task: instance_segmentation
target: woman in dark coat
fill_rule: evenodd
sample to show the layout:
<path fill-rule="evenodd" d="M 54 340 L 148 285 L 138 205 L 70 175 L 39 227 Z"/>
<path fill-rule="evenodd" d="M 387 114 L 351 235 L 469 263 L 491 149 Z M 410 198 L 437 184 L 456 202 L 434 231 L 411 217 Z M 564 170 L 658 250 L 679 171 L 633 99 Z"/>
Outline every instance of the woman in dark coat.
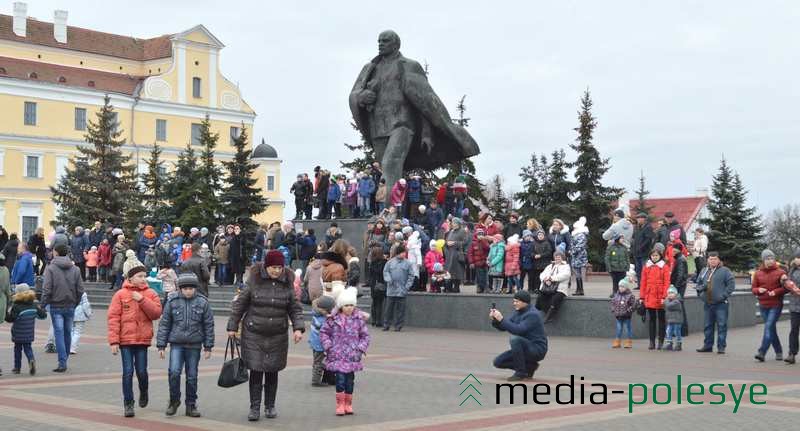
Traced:
<path fill-rule="evenodd" d="M 237 285 L 242 283 L 245 270 L 244 239 L 240 225 L 234 225 L 232 234 L 229 239 L 230 248 L 229 251 L 229 260 L 231 273 L 234 277 L 234 281 Z"/>
<path fill-rule="evenodd" d="M 269 418 L 276 418 L 275 402 L 278 380 L 278 372 L 286 367 L 288 351 L 288 332 L 289 327 L 287 319 L 291 320 L 293 331 L 293 340 L 296 344 L 301 340 L 304 327 L 301 304 L 296 300 L 293 287 L 294 272 L 284 266 L 284 256 L 280 251 L 270 250 L 267 254 L 263 265 L 254 265 L 249 276 L 247 287 L 232 301 L 231 312 L 227 326 L 229 336 L 235 336 L 241 321 L 241 335 L 242 357 L 246 366 L 250 371 L 250 410 L 247 420 L 254 421 L 259 419 L 262 388 L 265 396 L 265 415 Z"/>
<path fill-rule="evenodd" d="M 19 241 L 16 233 L 12 233 L 9 239 L 1 251 L 5 257 L 5 264 L 9 271 L 12 271 L 17 259 L 17 254 L 19 245 Z"/>
<path fill-rule="evenodd" d="M 36 266 L 35 270 L 36 275 L 42 275 L 46 264 L 46 249 L 44 237 L 44 229 L 40 227 L 36 231 L 28 240 L 28 250 L 36 256 Z"/>
<path fill-rule="evenodd" d="M 445 259 L 445 271 L 449 272 L 451 277 L 450 283 L 451 283 L 449 291 L 453 293 L 459 293 L 460 289 L 461 281 L 465 279 L 466 273 L 466 256 L 465 249 L 469 238 L 467 233 L 464 228 L 463 223 L 460 218 L 453 218 L 450 223 L 452 228 L 447 232 L 445 239 L 444 255 Z"/>

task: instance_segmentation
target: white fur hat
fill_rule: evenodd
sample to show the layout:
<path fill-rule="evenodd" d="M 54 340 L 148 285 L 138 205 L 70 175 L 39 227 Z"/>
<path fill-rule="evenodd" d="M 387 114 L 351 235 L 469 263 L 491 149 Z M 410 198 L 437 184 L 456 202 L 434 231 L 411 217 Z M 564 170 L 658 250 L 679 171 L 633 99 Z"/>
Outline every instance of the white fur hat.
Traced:
<path fill-rule="evenodd" d="M 356 288 L 351 286 L 343 289 L 336 299 L 336 307 L 341 308 L 346 305 L 351 305 L 355 306 L 357 303 L 357 295 L 358 293 Z"/>
<path fill-rule="evenodd" d="M 514 244 L 518 244 L 519 242 L 519 236 L 518 234 L 514 234 L 508 238 L 508 243 L 513 245 Z"/>
<path fill-rule="evenodd" d="M 337 299 L 341 292 L 345 289 L 346 285 L 344 281 L 340 281 L 336 280 L 338 281 L 333 281 L 329 284 L 325 282 L 324 287 L 323 295 L 333 297 L 331 298 Z M 330 285 L 330 290 L 328 289 Z"/>

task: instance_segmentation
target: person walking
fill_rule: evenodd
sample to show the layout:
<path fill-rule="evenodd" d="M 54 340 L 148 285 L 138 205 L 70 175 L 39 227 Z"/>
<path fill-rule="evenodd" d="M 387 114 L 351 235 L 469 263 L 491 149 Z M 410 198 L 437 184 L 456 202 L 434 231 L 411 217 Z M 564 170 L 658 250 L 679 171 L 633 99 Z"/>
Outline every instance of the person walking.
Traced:
<path fill-rule="evenodd" d="M 704 310 L 704 345 L 696 351 L 703 353 L 713 352 L 715 326 L 717 334 L 717 354 L 725 354 L 726 344 L 728 312 L 729 307 L 728 298 L 735 290 L 735 278 L 732 272 L 723 265 L 717 252 L 711 251 L 708 255 L 707 265 L 699 275 L 696 287 L 697 294 L 703 302 Z"/>
<path fill-rule="evenodd" d="M 54 333 L 55 345 L 58 357 L 58 367 L 52 371 L 63 374 L 67 369 L 67 361 L 71 346 L 71 337 L 75 308 L 79 304 L 84 293 L 83 281 L 80 275 L 80 270 L 73 263 L 68 256 L 69 250 L 66 245 L 60 244 L 54 250 L 54 256 L 50 265 L 45 269 L 41 301 L 43 305 L 49 307 L 49 312 Z"/>
<path fill-rule="evenodd" d="M 12 305 L 5 317 L 6 322 L 12 323 L 11 332 L 11 338 L 14 345 L 14 367 L 11 371 L 15 374 L 20 374 L 21 366 L 21 358 L 23 351 L 28 361 L 30 375 L 35 375 L 37 370 L 34 353 L 31 346 L 34 340 L 35 334 L 35 321 L 45 319 L 47 315 L 45 310 L 36 300 L 36 294 L 26 283 L 21 283 L 15 286 L 15 293 L 12 299 Z"/>
<path fill-rule="evenodd" d="M 790 265 L 787 279 L 784 282 L 784 288 L 792 293 L 789 299 L 790 322 L 789 345 L 789 353 L 784 360 L 787 364 L 794 364 L 798 353 L 800 337 L 800 248 L 794 252 Z"/>
<path fill-rule="evenodd" d="M 46 261 L 47 250 L 44 237 L 44 228 L 40 227 L 36 229 L 34 234 L 29 237 L 27 245 L 29 251 L 36 257 L 35 270 L 35 275 L 42 275 L 47 262 Z"/>
<path fill-rule="evenodd" d="M 778 266 L 775 255 L 771 250 L 766 249 L 761 253 L 762 263 L 754 276 L 751 291 L 758 298 L 760 314 L 765 324 L 761 344 L 755 356 L 759 362 L 764 362 L 766 354 L 771 345 L 775 353 L 775 360 L 783 360 L 781 343 L 776 328 L 777 323 L 780 318 L 783 306 L 783 297 L 786 292 L 783 286 L 783 279 L 786 275 L 785 271 Z"/>
<path fill-rule="evenodd" d="M 392 323 L 394 323 L 395 331 L 401 331 L 404 323 L 406 297 L 414 282 L 414 278 L 412 265 L 405 257 L 406 250 L 404 245 L 401 243 L 394 247 L 394 254 L 390 260 L 385 264 L 383 272 L 383 278 L 386 285 L 386 292 L 384 316 L 383 331 L 388 331 Z"/>
<path fill-rule="evenodd" d="M 288 332 L 290 320 L 293 331 L 292 337 L 295 344 L 300 342 L 305 331 L 301 305 L 295 296 L 293 287 L 295 275 L 293 271 L 285 266 L 284 254 L 277 250 L 268 250 L 263 264 L 253 267 L 250 272 L 246 286 L 234 299 L 231 305 L 231 312 L 227 325 L 228 337 L 235 337 L 241 322 L 241 335 L 242 357 L 246 366 L 250 372 L 249 391 L 250 399 L 249 421 L 257 421 L 260 417 L 260 407 L 263 391 L 266 417 L 271 419 L 277 417 L 277 411 L 275 405 L 278 381 L 278 373 L 286 367 L 288 351 Z"/>

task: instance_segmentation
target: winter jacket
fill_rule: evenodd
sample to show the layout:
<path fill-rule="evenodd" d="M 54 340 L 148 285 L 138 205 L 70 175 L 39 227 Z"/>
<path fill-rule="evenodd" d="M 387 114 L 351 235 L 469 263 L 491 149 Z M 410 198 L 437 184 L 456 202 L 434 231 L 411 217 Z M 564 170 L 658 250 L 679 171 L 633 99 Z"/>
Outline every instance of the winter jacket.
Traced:
<path fill-rule="evenodd" d="M 358 180 L 357 187 L 358 196 L 363 197 L 370 197 L 376 190 L 375 183 L 371 177 L 366 176 Z"/>
<path fill-rule="evenodd" d="M 665 298 L 663 301 L 663 305 L 665 310 L 666 318 L 666 322 L 672 324 L 683 324 L 683 308 L 680 296 L 679 296 L 674 299 Z"/>
<path fill-rule="evenodd" d="M 112 260 L 112 252 L 110 245 L 101 243 L 98 247 L 97 253 L 98 259 L 98 267 L 107 267 L 111 266 Z"/>
<path fill-rule="evenodd" d="M 441 208 L 437 206 L 437 208 L 428 208 L 425 214 L 427 221 L 426 226 L 432 236 L 436 235 L 437 231 L 442 224 L 444 220 L 444 216 L 443 212 Z"/>
<path fill-rule="evenodd" d="M 540 241 L 538 239 L 534 239 L 533 243 L 534 251 L 534 269 L 541 271 L 551 264 L 553 257 L 554 251 L 551 244 L 547 239 Z M 537 255 L 541 257 L 536 258 Z"/>
<path fill-rule="evenodd" d="M 671 268 L 662 260 L 654 264 L 652 260 L 648 260 L 642 272 L 640 284 L 640 300 L 644 302 L 645 307 L 649 309 L 663 309 L 663 299 L 666 298 L 667 290 L 670 284 Z"/>
<path fill-rule="evenodd" d="M 487 268 L 487 259 L 490 249 L 490 245 L 488 240 L 480 240 L 474 236 L 469 246 L 467 254 L 468 263 L 476 268 Z"/>
<path fill-rule="evenodd" d="M 301 180 L 294 182 L 290 189 L 290 193 L 294 194 L 295 199 L 305 199 L 308 192 L 306 184 L 304 180 Z"/>
<path fill-rule="evenodd" d="M 571 244 L 570 253 L 572 258 L 571 263 L 572 267 L 576 269 L 586 267 L 588 264 L 588 253 L 587 249 L 588 245 L 588 230 L 584 232 L 573 233 L 571 237 Z"/>
<path fill-rule="evenodd" d="M 666 245 L 669 240 L 669 234 L 675 230 L 679 230 L 680 234 L 679 238 L 683 244 L 687 244 L 687 240 L 685 231 L 681 225 L 679 224 L 677 220 L 673 220 L 670 224 L 666 226 L 666 230 L 667 238 L 659 238 L 666 241 L 661 243 Z"/>
<path fill-rule="evenodd" d="M 623 243 L 629 248 L 635 231 L 633 225 L 627 218 L 623 218 L 613 223 L 602 235 L 602 238 L 607 241 L 612 240 L 615 236 L 620 235 L 623 237 Z"/>
<path fill-rule="evenodd" d="M 74 322 L 84 322 L 90 320 L 92 314 L 92 310 L 91 305 L 89 301 L 88 294 L 84 292 L 81 297 L 79 304 L 75 307 L 74 314 Z"/>
<path fill-rule="evenodd" d="M 529 353 L 533 353 L 537 356 L 543 359 L 548 349 L 548 344 L 543 322 L 538 310 L 534 307 L 530 305 L 519 310 L 515 310 L 510 316 L 506 316 L 499 322 L 493 319 L 491 323 L 493 327 L 501 331 L 508 331 L 513 336 L 521 337 L 532 343 L 534 351 Z"/>
<path fill-rule="evenodd" d="M 33 343 L 35 336 L 35 319 L 44 320 L 48 315 L 42 306 L 35 300 L 35 292 L 30 290 L 20 295 L 15 295 L 13 304 L 5 318 L 6 322 L 13 323 L 11 329 L 11 334 L 12 342 L 17 343 Z"/>
<path fill-rule="evenodd" d="M 47 250 L 43 236 L 34 234 L 29 237 L 27 245 L 28 245 L 28 250 L 35 255 L 39 259 L 45 259 Z"/>
<path fill-rule="evenodd" d="M 353 314 L 347 316 L 342 313 L 335 313 L 326 319 L 320 331 L 320 337 L 323 348 L 326 353 L 326 369 L 333 372 L 348 373 L 363 370 L 362 357 L 367 351 L 370 341 L 367 322 L 368 318 L 365 313 L 359 310 L 354 310 Z"/>
<path fill-rule="evenodd" d="M 18 256 L 11 272 L 11 284 L 18 284 L 25 283 L 32 287 L 34 286 L 34 269 L 32 260 L 33 256 L 29 251 L 27 251 Z"/>
<path fill-rule="evenodd" d="M 673 262 L 671 274 L 670 283 L 678 289 L 682 296 L 684 296 L 687 285 L 688 277 L 688 264 L 686 260 L 682 255 L 678 255 L 678 258 Z"/>
<path fill-rule="evenodd" d="M 341 189 L 337 186 L 339 185 L 334 183 L 329 186 L 327 192 L 327 201 L 330 202 L 338 202 L 341 197 Z"/>
<path fill-rule="evenodd" d="M 692 250 L 692 255 L 695 257 L 705 257 L 707 252 L 708 244 L 708 238 L 705 234 L 701 234 L 703 235 L 696 236 L 693 243 Z"/>
<path fill-rule="evenodd" d="M 0 265 L 0 322 L 4 321 L 8 310 L 8 306 L 11 301 L 12 292 L 11 294 L 10 274 L 8 270 L 4 265 Z"/>
<path fill-rule="evenodd" d="M 323 314 L 323 310 L 318 307 L 318 298 L 312 300 L 312 305 L 310 331 L 308 342 L 312 350 L 316 352 L 325 352 L 320 338 L 320 331 L 325 322 L 327 315 Z"/>
<path fill-rule="evenodd" d="M 7 268 L 11 271 L 13 269 L 17 259 L 17 252 L 19 244 L 19 240 L 13 239 L 7 242 L 3 248 L 2 253 L 5 257 L 5 264 Z"/>
<path fill-rule="evenodd" d="M 527 241 L 523 240 L 520 244 L 520 263 L 521 271 L 531 271 L 534 267 L 534 241 Z"/>
<path fill-rule="evenodd" d="M 548 238 L 553 249 L 553 253 L 560 248 L 566 254 L 564 255 L 569 255 L 572 245 L 572 239 L 568 227 L 564 226 L 560 232 L 555 232 L 551 230 Z"/>
<path fill-rule="evenodd" d="M 385 184 L 379 184 L 377 187 L 375 196 L 376 202 L 380 203 L 385 202 L 387 193 L 387 188 Z"/>
<path fill-rule="evenodd" d="M 455 243 L 451 246 L 446 244 L 444 249 L 445 265 L 445 270 L 451 274 L 452 279 L 457 280 L 464 280 L 466 277 L 466 266 L 467 260 L 465 250 L 468 245 L 469 238 L 467 232 L 462 228 L 449 231 L 444 240 Z"/>
<path fill-rule="evenodd" d="M 73 309 L 78 305 L 84 292 L 80 271 L 67 256 L 56 256 L 46 268 L 44 272 L 43 289 L 41 300 L 44 305 L 48 305 L 52 308 L 66 308 Z"/>
<path fill-rule="evenodd" d="M 793 294 L 789 295 L 789 311 L 793 313 L 800 313 L 800 293 L 794 291 Z M 795 285 L 795 286 L 800 287 L 800 267 L 792 265 L 789 270 L 788 274 L 789 278 Z"/>
<path fill-rule="evenodd" d="M 517 242 L 512 244 L 510 240 L 506 246 L 505 250 L 504 269 L 504 276 L 510 276 L 520 275 L 520 244 Z"/>
<path fill-rule="evenodd" d="M 423 264 L 423 259 L 422 254 L 421 245 L 418 232 L 413 232 L 408 239 L 406 244 L 407 252 L 407 259 L 412 265 L 414 272 L 414 276 L 417 277 L 419 276 L 419 266 Z"/>
<path fill-rule="evenodd" d="M 500 276 L 504 276 L 505 248 L 505 243 L 501 241 L 497 241 L 491 245 L 487 259 L 487 262 L 489 270 L 489 275 Z"/>
<path fill-rule="evenodd" d="M 553 283 L 557 283 L 557 291 L 565 295 L 568 293 L 568 286 L 571 275 L 571 271 L 570 267 L 567 263 L 562 261 L 562 265 L 556 265 L 554 261 L 544 269 L 540 275 L 540 279 L 543 283 L 548 276 Z"/>
<path fill-rule="evenodd" d="M 724 303 L 735 290 L 735 278 L 732 272 L 727 268 L 721 265 L 716 268 L 706 266 L 699 275 L 696 289 L 698 294 L 705 303 L 712 304 Z"/>
<path fill-rule="evenodd" d="M 412 264 L 406 259 L 398 257 L 394 257 L 388 261 L 384 267 L 383 276 L 386 286 L 386 297 L 405 297 L 415 281 L 414 280 Z"/>
<path fill-rule="evenodd" d="M 71 250 L 72 258 L 75 263 L 81 263 L 85 262 L 84 256 L 84 252 L 90 248 L 90 242 L 87 235 L 81 231 L 81 234 L 73 236 L 70 242 L 70 246 Z"/>
<path fill-rule="evenodd" d="M 421 182 L 417 179 L 410 179 L 407 184 L 407 194 L 409 203 L 415 204 L 419 204 L 421 201 L 421 195 L 422 187 Z"/>
<path fill-rule="evenodd" d="M 241 325 L 241 333 L 242 357 L 248 370 L 264 372 L 277 372 L 287 367 L 289 320 L 294 331 L 305 332 L 302 307 L 295 295 L 293 287 L 294 281 L 294 272 L 288 268 L 284 268 L 283 273 L 276 279 L 270 278 L 262 265 L 250 272 L 247 285 L 234 299 L 231 305 L 231 312 L 227 325 L 227 331 L 237 331 Z"/>
<path fill-rule="evenodd" d="M 210 273 L 207 265 L 201 256 L 195 255 L 190 258 L 181 265 L 180 269 L 180 273 L 193 273 L 197 276 L 199 283 L 197 288 L 198 292 L 207 298 L 209 294 L 208 289 L 208 284 L 210 280 Z"/>
<path fill-rule="evenodd" d="M 361 269 L 358 257 L 351 257 L 348 262 L 347 279 L 347 286 L 353 286 L 358 287 L 360 281 Z"/>
<path fill-rule="evenodd" d="M 97 250 L 93 251 L 89 250 L 89 251 L 84 252 L 84 256 L 86 263 L 86 267 L 90 268 L 94 268 L 98 267 L 99 258 Z"/>
<path fill-rule="evenodd" d="M 630 318 L 632 316 L 635 306 L 636 299 L 629 289 L 624 292 L 619 291 L 615 293 L 611 301 L 611 310 L 614 317 L 624 319 Z"/>
<path fill-rule="evenodd" d="M 113 246 L 112 259 L 112 270 L 115 274 L 123 271 L 124 265 L 126 258 L 126 253 L 128 249 L 124 242 L 118 242 Z"/>
<path fill-rule="evenodd" d="M 229 262 L 229 255 L 230 245 L 224 240 L 220 240 L 214 248 L 214 256 L 218 264 L 227 265 Z"/>
<path fill-rule="evenodd" d="M 439 262 L 444 268 L 444 259 L 441 253 L 435 250 L 429 250 L 425 256 L 424 265 L 426 269 L 429 274 L 434 274 L 434 265 Z"/>
<path fill-rule="evenodd" d="M 391 190 L 391 204 L 394 206 L 398 206 L 403 204 L 405 200 L 407 191 L 408 185 L 402 185 L 399 181 L 394 184 Z"/>
<path fill-rule="evenodd" d="M 628 249 L 624 246 L 615 242 L 607 246 L 605 257 L 606 270 L 609 272 L 619 272 L 626 273 L 630 267 L 630 261 Z"/>
<path fill-rule="evenodd" d="M 157 339 L 156 345 L 158 349 L 165 349 L 167 344 L 181 346 L 193 349 L 198 349 L 202 346 L 204 350 L 209 351 L 214 347 L 214 317 L 210 305 L 205 297 L 196 294 L 191 298 L 184 297 L 179 291 L 169 296 L 163 307 L 161 319 L 158 326 Z"/>
<path fill-rule="evenodd" d="M 100 245 L 105 236 L 105 232 L 101 229 L 96 231 L 94 228 L 89 231 L 88 235 L 89 245 L 90 249 L 93 245 L 94 246 L 99 248 Z"/>
<path fill-rule="evenodd" d="M 107 314 L 108 340 L 109 344 L 122 346 L 135 345 L 150 346 L 154 334 L 152 321 L 159 319 L 162 313 L 162 305 L 157 293 L 146 285 L 142 287 L 134 285 L 126 280 L 118 291 L 113 296 Z M 143 296 L 140 301 L 134 300 L 132 294 L 136 290 Z"/>
<path fill-rule="evenodd" d="M 307 288 L 309 295 L 309 297 L 312 301 L 322 295 L 323 286 L 322 277 L 322 272 L 323 268 L 321 259 L 314 259 L 309 264 L 304 275 L 304 283 Z"/>
<path fill-rule="evenodd" d="M 770 267 L 761 266 L 755 274 L 752 283 L 752 293 L 758 298 L 760 307 L 773 308 L 782 306 L 784 296 L 786 292 L 780 281 L 781 277 L 787 274 L 777 264 Z M 759 288 L 767 289 L 764 293 L 758 293 Z M 770 297 L 770 292 L 774 293 Z"/>
<path fill-rule="evenodd" d="M 631 250 L 635 258 L 647 258 L 649 255 L 655 242 L 655 233 L 649 223 L 645 223 L 644 225 L 640 226 L 637 225 L 634 229 L 634 233 Z"/>
<path fill-rule="evenodd" d="M 162 282 L 162 288 L 165 295 L 168 295 L 173 292 L 177 290 L 177 275 L 172 268 L 161 268 L 155 277 Z"/>

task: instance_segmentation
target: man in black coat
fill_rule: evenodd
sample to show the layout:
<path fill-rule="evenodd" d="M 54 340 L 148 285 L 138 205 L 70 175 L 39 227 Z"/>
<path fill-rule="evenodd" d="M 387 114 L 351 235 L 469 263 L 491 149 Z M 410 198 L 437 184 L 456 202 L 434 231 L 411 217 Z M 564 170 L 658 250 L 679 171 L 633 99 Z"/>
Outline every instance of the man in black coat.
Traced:
<path fill-rule="evenodd" d="M 654 244 L 655 234 L 649 222 L 647 213 L 639 213 L 636 217 L 637 225 L 635 226 L 633 239 L 631 249 L 634 260 L 637 280 L 641 280 L 641 274 L 644 264 L 648 258 Z"/>
<path fill-rule="evenodd" d="M 548 349 L 548 345 L 543 322 L 538 310 L 530 305 L 531 299 L 530 294 L 523 290 L 519 290 L 514 294 L 513 305 L 516 311 L 509 317 L 504 317 L 497 309 L 492 309 L 489 315 L 492 320 L 492 326 L 501 331 L 506 331 L 511 334 L 510 343 L 511 349 L 502 353 L 495 358 L 493 363 L 496 368 L 512 369 L 516 372 L 506 380 L 511 381 L 518 381 L 531 378 L 539 366 L 539 362 L 544 359 Z"/>
<path fill-rule="evenodd" d="M 665 213 L 667 238 L 665 238 L 666 242 L 662 242 L 662 244 L 667 245 L 669 238 L 670 233 L 676 230 L 680 230 L 680 239 L 683 244 L 687 244 L 687 239 L 685 231 L 683 228 L 675 218 L 673 212 L 669 211 Z"/>
<path fill-rule="evenodd" d="M 295 198 L 295 219 L 300 220 L 302 219 L 306 204 L 307 196 L 307 189 L 306 191 L 307 184 L 302 174 L 297 174 L 297 181 L 292 185 L 290 189 L 290 193 L 294 194 Z"/>
<path fill-rule="evenodd" d="M 180 273 L 194 273 L 198 280 L 197 291 L 207 298 L 209 294 L 208 289 L 208 284 L 210 280 L 210 272 L 200 255 L 201 244 L 196 242 L 191 245 L 192 253 L 191 257 L 181 264 L 180 269 Z"/>

